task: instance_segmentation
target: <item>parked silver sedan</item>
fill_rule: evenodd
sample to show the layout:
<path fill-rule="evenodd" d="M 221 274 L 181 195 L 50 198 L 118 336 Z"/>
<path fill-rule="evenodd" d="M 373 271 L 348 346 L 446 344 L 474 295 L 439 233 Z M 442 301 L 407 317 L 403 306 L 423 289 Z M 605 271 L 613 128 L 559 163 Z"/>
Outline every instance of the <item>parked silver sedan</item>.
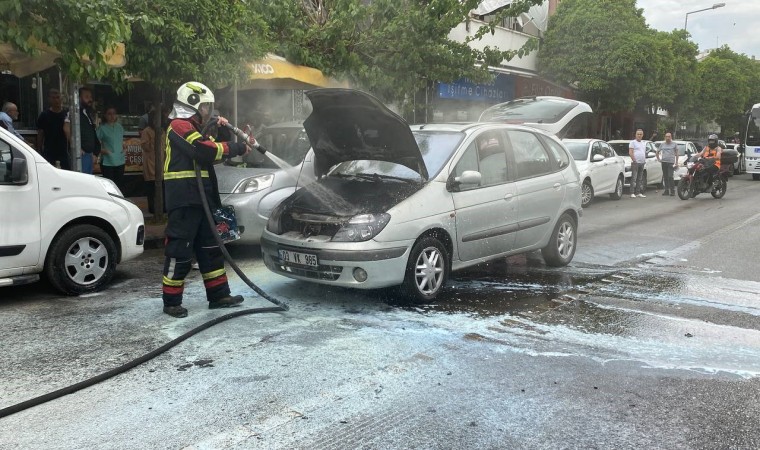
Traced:
<path fill-rule="evenodd" d="M 310 144 L 302 122 L 289 122 L 269 126 L 257 136 L 257 141 L 292 167 L 281 168 L 264 155 L 253 151 L 241 159 L 233 160 L 232 165 L 218 167 L 216 171 L 221 199 L 224 205 L 231 205 L 235 207 L 237 220 L 241 233 L 241 238 L 235 244 L 258 244 L 272 209 L 281 201 L 293 193 L 299 186 L 299 180 L 303 183 L 308 183 L 314 180 L 313 167 L 313 155 L 310 151 Z"/>
<path fill-rule="evenodd" d="M 564 266 L 574 258 L 581 207 L 579 175 L 571 156 L 560 141 L 542 131 L 525 126 L 491 123 L 410 125 L 369 94 L 349 89 L 321 89 L 307 92 L 314 110 L 303 124 L 314 151 L 314 167 L 318 180 L 295 192 L 272 211 L 261 242 L 263 258 L 269 270 L 291 278 L 326 284 L 366 289 L 401 286 L 403 293 L 417 301 L 431 301 L 440 293 L 450 272 L 489 260 L 540 249 L 548 266 Z"/>

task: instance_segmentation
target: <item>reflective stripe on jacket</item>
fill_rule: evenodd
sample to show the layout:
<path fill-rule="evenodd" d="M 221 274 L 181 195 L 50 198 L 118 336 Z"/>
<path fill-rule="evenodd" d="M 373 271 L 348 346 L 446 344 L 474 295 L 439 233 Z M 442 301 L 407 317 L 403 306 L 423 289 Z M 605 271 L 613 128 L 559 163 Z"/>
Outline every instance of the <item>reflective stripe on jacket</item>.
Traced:
<path fill-rule="evenodd" d="M 713 158 L 715 161 L 715 167 L 720 168 L 720 158 L 717 158 L 718 147 L 715 148 L 717 149 L 712 149 L 708 146 L 707 145 L 704 149 L 705 153 L 706 151 L 705 157 L 708 158 Z"/>

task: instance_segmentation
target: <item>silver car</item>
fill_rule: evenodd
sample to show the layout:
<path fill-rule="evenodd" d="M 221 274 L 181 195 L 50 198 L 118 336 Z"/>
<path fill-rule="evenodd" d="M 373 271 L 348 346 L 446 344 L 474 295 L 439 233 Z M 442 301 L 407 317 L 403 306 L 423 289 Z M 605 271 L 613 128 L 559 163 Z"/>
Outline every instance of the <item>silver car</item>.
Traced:
<path fill-rule="evenodd" d="M 297 183 L 308 183 L 314 180 L 313 167 L 313 154 L 310 150 L 310 143 L 301 122 L 287 122 L 269 126 L 257 136 L 257 141 L 292 167 L 281 168 L 265 156 L 253 151 L 241 159 L 233 160 L 232 165 L 215 168 L 222 204 L 234 206 L 238 223 L 241 233 L 241 239 L 233 242 L 237 244 L 258 244 L 272 210 L 277 204 L 290 195 L 301 185 Z"/>
<path fill-rule="evenodd" d="M 560 141 L 542 131 L 524 126 L 492 123 L 416 125 L 412 127 L 375 98 L 363 92 L 345 89 L 321 89 L 307 92 L 314 110 L 303 124 L 313 149 L 316 181 L 295 192 L 273 210 L 261 240 L 263 259 L 270 270 L 291 278 L 325 284 L 366 289 L 400 286 L 407 296 L 418 301 L 431 301 L 440 293 L 450 272 L 497 258 L 541 249 L 547 265 L 564 266 L 574 258 L 581 207 L 580 177 L 571 156 Z"/>

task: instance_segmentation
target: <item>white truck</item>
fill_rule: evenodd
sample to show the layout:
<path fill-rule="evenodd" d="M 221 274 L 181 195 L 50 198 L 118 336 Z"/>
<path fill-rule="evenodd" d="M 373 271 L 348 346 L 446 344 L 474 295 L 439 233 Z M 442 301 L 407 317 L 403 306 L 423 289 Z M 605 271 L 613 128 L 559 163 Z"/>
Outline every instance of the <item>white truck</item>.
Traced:
<path fill-rule="evenodd" d="M 42 272 L 56 289 L 66 294 L 75 295 L 96 291 L 106 286 L 113 277 L 117 264 L 139 256 L 142 252 L 145 232 L 143 215 L 139 208 L 124 197 L 115 184 L 109 180 L 91 175 L 57 169 L 29 146 L 4 129 L 0 129 L 0 287 L 29 283 L 39 280 Z"/>

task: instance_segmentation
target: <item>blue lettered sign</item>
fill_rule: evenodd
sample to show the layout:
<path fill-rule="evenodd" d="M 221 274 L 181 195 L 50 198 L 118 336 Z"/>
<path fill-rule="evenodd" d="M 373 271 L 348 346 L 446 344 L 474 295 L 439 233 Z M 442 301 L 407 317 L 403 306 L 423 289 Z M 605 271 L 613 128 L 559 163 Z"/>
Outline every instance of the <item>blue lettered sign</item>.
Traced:
<path fill-rule="evenodd" d="M 486 101 L 495 103 L 500 102 L 505 102 L 514 99 L 515 85 L 515 79 L 513 75 L 498 74 L 491 83 L 483 84 L 478 84 L 467 78 L 463 78 L 450 83 L 438 83 L 438 98 L 480 101 Z"/>

